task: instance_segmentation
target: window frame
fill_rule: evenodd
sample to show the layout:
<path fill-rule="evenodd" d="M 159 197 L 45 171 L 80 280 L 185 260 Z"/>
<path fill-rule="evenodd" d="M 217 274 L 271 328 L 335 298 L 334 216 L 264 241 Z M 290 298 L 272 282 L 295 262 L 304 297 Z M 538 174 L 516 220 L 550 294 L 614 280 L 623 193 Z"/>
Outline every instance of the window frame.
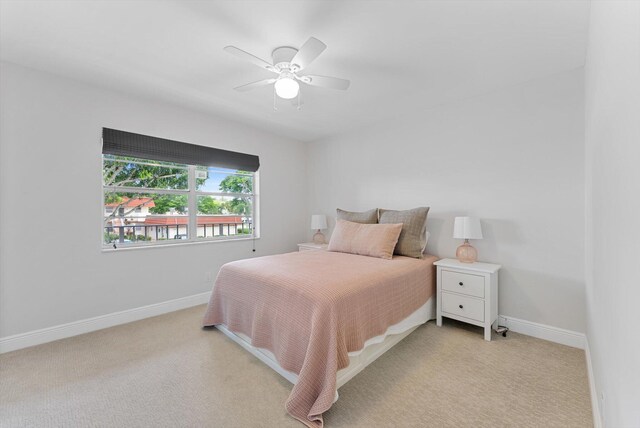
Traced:
<path fill-rule="evenodd" d="M 219 168 L 214 166 L 182 164 L 187 166 L 188 178 L 187 189 L 169 189 L 105 185 L 104 180 L 104 164 L 106 155 L 101 154 L 101 217 L 100 245 L 102 250 L 107 252 L 148 248 L 159 248 L 169 246 L 177 246 L 237 241 L 242 240 L 254 240 L 260 238 L 259 194 L 259 171 L 249 172 L 245 175 L 252 177 L 252 193 L 236 193 L 201 191 L 196 189 L 196 169 L 201 168 Z M 108 192 L 183 195 L 187 195 L 188 230 L 188 239 L 172 239 L 153 241 L 137 241 L 119 247 L 117 242 L 106 243 L 104 238 L 105 226 L 104 222 L 105 216 L 105 196 Z M 251 217 L 253 225 L 253 233 L 249 235 L 244 234 L 232 236 L 228 235 L 215 237 L 204 237 L 198 238 L 197 228 L 198 208 L 198 196 L 210 196 L 251 198 Z M 135 158 L 140 160 L 139 164 L 157 164 L 152 160 Z"/>

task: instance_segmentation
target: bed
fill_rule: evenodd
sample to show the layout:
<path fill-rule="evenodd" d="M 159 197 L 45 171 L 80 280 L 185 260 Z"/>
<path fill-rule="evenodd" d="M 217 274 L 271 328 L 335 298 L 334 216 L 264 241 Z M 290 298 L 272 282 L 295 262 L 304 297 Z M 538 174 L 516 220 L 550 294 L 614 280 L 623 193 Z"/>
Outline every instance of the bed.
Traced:
<path fill-rule="evenodd" d="M 228 263 L 220 269 L 202 325 L 216 327 L 294 384 L 285 406 L 289 414 L 310 427 L 323 426 L 322 413 L 329 409 L 338 397 L 337 390 L 360 371 L 426 321 L 435 318 L 435 276 L 433 264 L 438 258 L 426 255 L 421 259 L 397 256 L 389 260 L 352 254 L 327 251 L 308 251 L 262 257 Z"/>

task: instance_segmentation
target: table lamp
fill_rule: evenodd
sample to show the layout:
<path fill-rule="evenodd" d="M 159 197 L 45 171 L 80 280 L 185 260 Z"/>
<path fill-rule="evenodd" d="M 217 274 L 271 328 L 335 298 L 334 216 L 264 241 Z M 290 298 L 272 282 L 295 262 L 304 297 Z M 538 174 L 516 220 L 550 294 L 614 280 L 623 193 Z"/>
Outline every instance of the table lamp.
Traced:
<path fill-rule="evenodd" d="M 321 214 L 312 215 L 311 222 L 311 229 L 316 231 L 313 237 L 313 242 L 316 244 L 325 244 L 325 235 L 320 231 L 327 228 L 327 220 L 326 215 Z"/>
<path fill-rule="evenodd" d="M 464 243 L 457 248 L 456 256 L 459 261 L 465 263 L 474 263 L 477 259 L 477 250 L 469 244 L 469 239 L 482 239 L 483 237 L 480 221 L 478 218 L 472 217 L 455 217 L 453 238 L 458 239 L 464 239 Z"/>

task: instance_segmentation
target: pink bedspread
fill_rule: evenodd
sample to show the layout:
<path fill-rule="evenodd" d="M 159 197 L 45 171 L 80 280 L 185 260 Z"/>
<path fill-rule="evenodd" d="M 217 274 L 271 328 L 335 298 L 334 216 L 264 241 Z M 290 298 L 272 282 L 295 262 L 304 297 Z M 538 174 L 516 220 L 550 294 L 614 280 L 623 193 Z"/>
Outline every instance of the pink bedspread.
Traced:
<path fill-rule="evenodd" d="M 328 251 L 305 251 L 243 260 L 225 264 L 219 272 L 203 322 L 205 326 L 224 324 L 230 330 L 248 335 L 253 346 L 270 350 L 284 369 L 298 374 L 299 380 L 294 386 L 285 406 L 289 414 L 311 427 L 323 427 L 322 413 L 331 407 L 336 389 L 336 373 L 349 364 L 348 353 L 362 349 L 366 340 L 384 333 L 388 327 L 401 321 L 423 305 L 435 292 L 433 263 L 438 258 L 426 255 L 422 260 L 398 256 L 390 260 Z"/>

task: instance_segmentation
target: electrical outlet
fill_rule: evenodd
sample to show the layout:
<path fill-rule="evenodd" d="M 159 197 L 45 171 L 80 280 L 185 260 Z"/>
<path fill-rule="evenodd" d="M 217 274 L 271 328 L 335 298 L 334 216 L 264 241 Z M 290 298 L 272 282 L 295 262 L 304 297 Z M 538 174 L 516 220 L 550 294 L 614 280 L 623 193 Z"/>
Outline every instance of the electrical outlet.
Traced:
<path fill-rule="evenodd" d="M 208 271 L 206 272 L 205 273 L 205 282 L 207 283 L 211 283 L 213 281 L 213 277 L 212 272 Z"/>

